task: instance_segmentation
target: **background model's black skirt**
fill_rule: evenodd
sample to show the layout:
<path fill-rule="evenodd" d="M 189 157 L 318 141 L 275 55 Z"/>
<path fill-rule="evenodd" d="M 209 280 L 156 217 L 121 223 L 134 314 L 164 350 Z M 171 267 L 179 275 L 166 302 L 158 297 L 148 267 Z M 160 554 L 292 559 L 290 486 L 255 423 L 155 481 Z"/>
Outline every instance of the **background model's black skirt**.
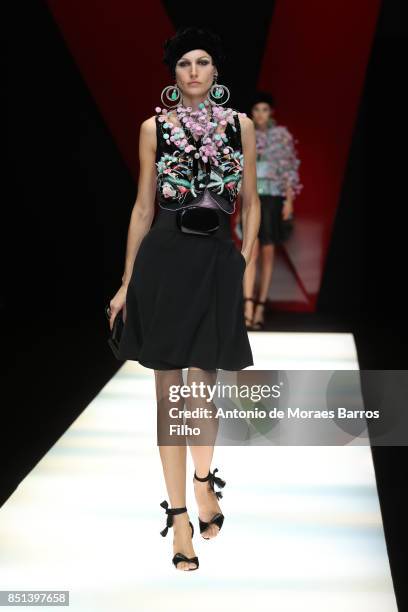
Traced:
<path fill-rule="evenodd" d="M 282 220 L 282 210 L 285 200 L 285 196 L 265 195 L 260 195 L 261 207 L 261 220 L 258 234 L 259 240 L 261 245 L 272 244 L 278 244 L 286 241 L 292 233 L 293 227 L 293 219 Z"/>
<path fill-rule="evenodd" d="M 278 244 L 287 240 L 291 233 L 293 226 L 293 220 L 288 220 L 284 221 L 282 218 L 282 210 L 285 199 L 285 196 L 266 195 L 259 195 L 261 206 L 261 217 L 258 235 L 259 241 L 261 245 L 272 244 Z M 242 220 L 240 223 L 241 235 L 242 233 Z"/>
<path fill-rule="evenodd" d="M 160 209 L 151 228 L 141 242 L 135 260 L 126 300 L 126 318 L 119 349 L 119 360 L 129 359 L 139 361 L 145 367 L 161 370 L 192 367 L 207 369 L 239 370 L 254 364 L 244 319 L 242 281 L 245 269 L 245 260 L 233 241 L 228 214 L 218 210 L 222 225 L 214 236 L 186 235 L 176 228 L 176 212 Z"/>

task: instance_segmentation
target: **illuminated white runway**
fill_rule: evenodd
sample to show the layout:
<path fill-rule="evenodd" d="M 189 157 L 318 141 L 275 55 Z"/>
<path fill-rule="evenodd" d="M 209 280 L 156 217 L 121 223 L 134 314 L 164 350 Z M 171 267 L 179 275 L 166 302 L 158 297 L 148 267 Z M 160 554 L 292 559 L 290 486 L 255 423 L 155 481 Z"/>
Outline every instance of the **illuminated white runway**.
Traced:
<path fill-rule="evenodd" d="M 193 542 L 201 565 L 197 572 L 177 572 L 171 563 L 173 530 L 163 539 L 159 533 L 165 525 L 165 514 L 159 503 L 167 497 L 156 440 L 156 409 L 153 371 L 128 361 L 27 477 L 0 510 L 1 589 L 70 590 L 70 609 L 74 612 L 141 612 L 172 611 L 271 610 L 278 612 L 397 612 L 369 447 L 216 447 L 212 466 L 227 483 L 220 504 L 226 517 L 220 536 L 211 542 L 200 539 L 192 487 L 193 466 L 188 454 L 187 508 L 196 531 Z M 354 343 L 350 334 L 270 333 L 250 333 L 256 369 L 359 369 Z"/>

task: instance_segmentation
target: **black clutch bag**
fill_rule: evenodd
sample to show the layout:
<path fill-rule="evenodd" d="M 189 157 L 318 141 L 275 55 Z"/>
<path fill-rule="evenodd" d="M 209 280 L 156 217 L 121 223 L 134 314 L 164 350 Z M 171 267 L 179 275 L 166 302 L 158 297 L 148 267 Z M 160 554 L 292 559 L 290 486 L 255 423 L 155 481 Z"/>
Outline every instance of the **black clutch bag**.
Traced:
<path fill-rule="evenodd" d="M 108 343 L 114 354 L 117 359 L 119 359 L 119 345 L 124 323 L 121 310 L 117 314 L 114 320 L 113 324 L 112 329 L 108 338 Z M 108 320 L 110 320 L 111 311 L 109 304 L 105 308 L 105 313 Z"/>
<path fill-rule="evenodd" d="M 177 226 L 183 233 L 207 236 L 212 234 L 219 229 L 220 221 L 218 213 L 216 209 L 199 206 L 192 206 L 187 208 L 177 211 Z"/>

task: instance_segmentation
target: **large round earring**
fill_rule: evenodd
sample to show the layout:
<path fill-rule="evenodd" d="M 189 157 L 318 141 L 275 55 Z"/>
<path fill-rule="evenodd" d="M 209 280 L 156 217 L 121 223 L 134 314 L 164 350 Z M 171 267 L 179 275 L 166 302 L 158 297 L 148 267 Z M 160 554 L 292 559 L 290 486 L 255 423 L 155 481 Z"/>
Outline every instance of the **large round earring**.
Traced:
<path fill-rule="evenodd" d="M 230 96 L 230 92 L 228 88 L 224 85 L 217 83 L 217 79 L 218 75 L 216 73 L 214 82 L 209 92 L 209 99 L 220 105 L 224 104 L 229 100 Z M 226 94 L 227 98 L 221 102 L 221 100 Z M 212 100 L 211 95 L 213 98 Z"/>
<path fill-rule="evenodd" d="M 170 85 L 164 88 L 161 93 L 161 100 L 163 105 L 170 110 L 177 108 L 178 104 L 181 99 L 181 92 L 176 83 L 175 85 Z M 165 95 L 166 99 L 177 103 L 173 106 L 169 106 L 167 102 L 163 98 Z"/>

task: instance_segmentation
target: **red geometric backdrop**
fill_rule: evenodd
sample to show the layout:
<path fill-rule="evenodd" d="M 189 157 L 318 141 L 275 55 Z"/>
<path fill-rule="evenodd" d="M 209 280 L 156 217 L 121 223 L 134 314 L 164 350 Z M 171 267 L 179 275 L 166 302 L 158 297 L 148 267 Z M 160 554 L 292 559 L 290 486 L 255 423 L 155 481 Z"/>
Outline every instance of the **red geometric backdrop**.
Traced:
<path fill-rule="evenodd" d="M 285 245 L 287 259 L 286 274 L 290 279 L 284 277 L 285 273 L 279 272 L 280 287 L 275 285 L 277 293 L 284 285 L 292 290 L 293 298 L 289 303 L 273 302 L 278 306 L 307 311 L 314 311 L 318 294 L 349 151 L 380 6 L 380 0 L 277 0 L 274 11 L 258 83 L 259 88 L 274 91 L 277 105 L 276 116 L 279 122 L 287 126 L 298 141 L 297 146 L 301 160 L 300 171 L 303 190 L 295 201 L 296 224 L 293 236 Z"/>
<path fill-rule="evenodd" d="M 71 0 L 64 2 L 60 0 L 46 0 L 70 52 L 114 139 L 136 181 L 138 177 L 138 143 L 140 122 L 155 114 L 154 108 L 160 104 L 161 83 L 165 86 L 171 83 L 167 67 L 162 62 L 162 47 L 164 39 L 174 34 L 174 27 L 159 0 L 140 3 L 130 0 Z M 152 49 L 161 51 L 153 54 Z M 156 87 L 151 86 L 153 79 Z"/>

